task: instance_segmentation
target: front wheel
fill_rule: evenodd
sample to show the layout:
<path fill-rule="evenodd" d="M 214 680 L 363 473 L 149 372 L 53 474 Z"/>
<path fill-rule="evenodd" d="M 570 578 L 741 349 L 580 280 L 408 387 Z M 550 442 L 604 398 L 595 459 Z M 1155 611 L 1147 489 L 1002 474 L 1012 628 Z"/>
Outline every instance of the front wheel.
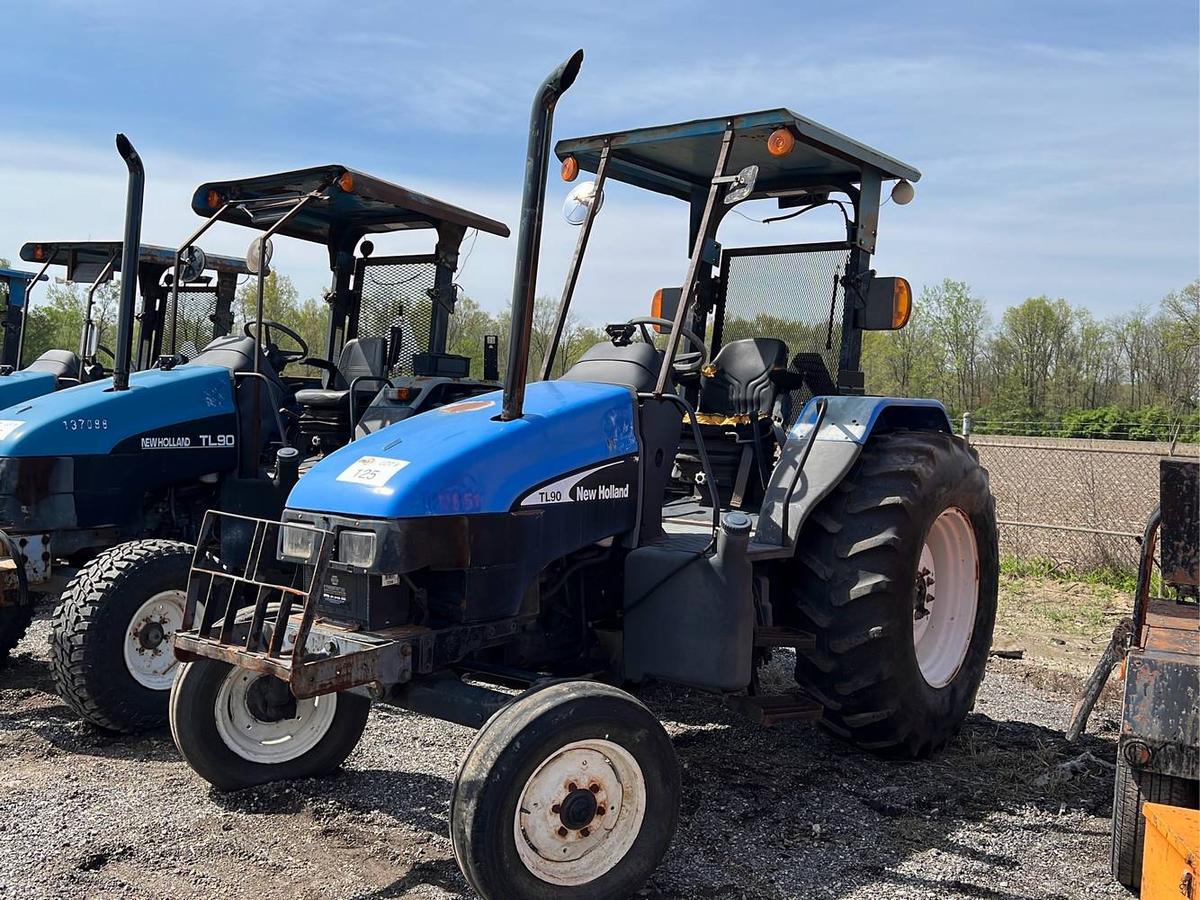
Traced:
<path fill-rule="evenodd" d="M 208 658 L 182 665 L 170 694 L 170 728 L 177 748 L 192 768 L 219 791 L 234 791 L 271 782 L 327 775 L 340 767 L 357 745 L 369 716 L 370 700 L 360 695 L 342 692 L 301 700 L 294 697 L 285 681 Z"/>
<path fill-rule="evenodd" d="M 469 884 L 485 900 L 519 897 L 529 900 L 615 900 L 632 896 L 653 872 L 668 847 L 677 825 L 680 787 L 679 765 L 673 746 L 661 724 L 638 700 L 611 686 L 574 680 L 530 691 L 499 711 L 483 726 L 463 760 L 455 782 L 451 803 L 451 838 L 457 860 Z"/>
<path fill-rule="evenodd" d="M 985 668 L 998 607 L 998 544 L 994 505 L 986 473 L 966 443 L 945 433 L 901 432 L 873 437 L 840 487 L 818 505 L 803 528 L 789 575 L 796 625 L 817 635 L 817 647 L 797 653 L 796 680 L 825 706 L 824 725 L 862 748 L 894 755 L 921 758 L 940 748 L 955 734 L 973 705 Z"/>

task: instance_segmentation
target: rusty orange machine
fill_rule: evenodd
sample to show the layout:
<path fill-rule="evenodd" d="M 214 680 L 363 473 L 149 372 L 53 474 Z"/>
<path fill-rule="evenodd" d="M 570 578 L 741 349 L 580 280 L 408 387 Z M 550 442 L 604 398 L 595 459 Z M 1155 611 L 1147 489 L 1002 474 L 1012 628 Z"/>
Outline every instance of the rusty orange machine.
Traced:
<path fill-rule="evenodd" d="M 1185 808 L 1156 803 L 1146 803 L 1142 809 L 1146 823 L 1141 888 L 1141 900 L 1194 900 L 1200 896 L 1200 813 L 1196 808 Z"/>
<path fill-rule="evenodd" d="M 1197 605 L 1200 569 L 1200 463 L 1176 459 L 1160 460 L 1160 503 L 1147 522 L 1142 539 L 1141 557 L 1132 614 L 1119 624 L 1076 709 L 1067 738 L 1078 738 L 1113 666 L 1124 659 L 1124 699 L 1117 753 L 1112 824 L 1112 873 L 1120 883 L 1135 891 L 1174 872 L 1173 893 L 1145 895 L 1183 897 L 1200 899 L 1200 885 L 1192 887 L 1193 874 L 1185 878 L 1174 852 L 1194 868 L 1200 848 L 1195 815 L 1200 797 L 1200 609 Z M 1172 596 L 1152 596 L 1156 554 L 1161 575 L 1161 593 Z"/>

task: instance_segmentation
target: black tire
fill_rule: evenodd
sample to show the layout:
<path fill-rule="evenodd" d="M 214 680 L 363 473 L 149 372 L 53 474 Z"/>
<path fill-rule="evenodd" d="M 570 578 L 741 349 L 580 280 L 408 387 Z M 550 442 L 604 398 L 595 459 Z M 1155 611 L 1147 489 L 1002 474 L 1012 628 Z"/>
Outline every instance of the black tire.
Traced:
<path fill-rule="evenodd" d="M 168 591 L 186 592 L 193 550 L 189 544 L 164 540 L 145 540 L 122 544 L 107 550 L 79 570 L 65 590 L 52 617 L 50 644 L 52 671 L 59 695 L 78 716 L 101 729 L 130 733 L 166 725 L 168 689 L 152 689 L 136 680 L 125 661 L 124 646 L 135 612 L 155 594 Z M 171 654 L 169 633 L 153 651 Z"/>
<path fill-rule="evenodd" d="M 10 654 L 25 634 L 32 620 L 35 606 L 33 602 L 28 603 L 7 605 L 0 606 L 0 667 L 8 661 Z"/>
<path fill-rule="evenodd" d="M 574 900 L 614 900 L 633 896 L 659 864 L 674 834 L 679 812 L 680 769 L 673 745 L 661 724 L 641 702 L 615 687 L 587 681 L 569 681 L 535 689 L 497 712 L 480 730 L 460 766 L 451 798 L 450 831 L 456 858 L 470 886 L 485 900 Z M 533 773 L 560 749 L 573 742 L 605 740 L 623 749 L 639 766 L 645 787 L 644 816 L 631 844 L 613 864 L 595 878 L 578 884 L 554 884 L 535 875 L 520 856 L 514 822 L 521 797 Z M 604 814 L 602 804 L 593 811 L 592 828 Z M 570 839 L 587 839 L 589 831 L 577 829 Z M 632 800 L 617 813 L 618 819 L 634 807 Z M 554 806 L 548 815 L 564 816 Z M 564 784 L 563 795 L 574 793 Z"/>
<path fill-rule="evenodd" d="M 844 481 L 818 505 L 804 525 L 788 578 L 797 626 L 818 636 L 815 650 L 797 652 L 796 680 L 825 706 L 823 725 L 863 749 L 893 756 L 917 758 L 937 751 L 957 732 L 973 704 L 984 673 L 996 618 L 998 586 L 998 543 L 994 504 L 986 473 L 967 444 L 950 434 L 931 432 L 896 432 L 873 437 Z M 932 687 L 922 675 L 912 637 L 918 565 L 929 528 L 943 511 L 956 507 L 964 513 L 973 533 L 978 555 L 978 595 L 972 633 L 960 664 L 943 686 Z"/>
<path fill-rule="evenodd" d="M 194 771 L 220 791 L 235 791 L 272 782 L 322 776 L 336 771 L 354 750 L 365 728 L 372 702 L 364 696 L 345 692 L 336 694 L 337 705 L 332 719 L 322 737 L 310 750 L 294 759 L 272 764 L 249 760 L 231 748 L 221 735 L 216 722 L 218 697 L 223 684 L 232 674 L 246 672 L 218 660 L 200 659 L 181 666 L 170 694 L 170 728 L 177 748 Z"/>
<path fill-rule="evenodd" d="M 1122 755 L 1118 754 L 1115 776 L 1111 845 L 1111 871 L 1116 880 L 1130 890 L 1138 891 L 1141 883 L 1145 829 L 1146 824 L 1142 811 L 1145 802 L 1159 803 L 1191 809 L 1197 808 L 1200 785 L 1195 781 L 1144 771 L 1135 771 Z"/>

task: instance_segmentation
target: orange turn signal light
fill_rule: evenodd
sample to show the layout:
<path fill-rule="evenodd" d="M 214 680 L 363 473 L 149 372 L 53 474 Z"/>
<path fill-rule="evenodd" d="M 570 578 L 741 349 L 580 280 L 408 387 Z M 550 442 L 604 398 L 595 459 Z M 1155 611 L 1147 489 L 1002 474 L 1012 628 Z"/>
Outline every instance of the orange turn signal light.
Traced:
<path fill-rule="evenodd" d="M 787 128 L 779 128 L 772 132 L 767 139 L 767 149 L 772 156 L 781 157 L 788 155 L 794 148 L 796 141 L 794 134 Z"/>
<path fill-rule="evenodd" d="M 663 300 L 663 289 L 659 288 L 653 296 L 651 308 L 651 316 L 658 318 L 663 318 L 662 308 Z M 662 326 L 658 325 L 651 325 L 655 332 L 660 334 L 665 333 Z"/>
<path fill-rule="evenodd" d="M 34 246 L 32 253 L 34 261 L 41 262 L 45 261 L 45 250 L 44 246 L 39 244 Z"/>
<path fill-rule="evenodd" d="M 579 164 L 575 157 L 571 156 L 567 156 L 562 162 L 561 171 L 561 179 L 566 182 L 571 182 L 575 180 L 579 173 Z"/>
<path fill-rule="evenodd" d="M 342 191 L 349 193 L 353 192 L 354 188 L 354 180 L 353 175 L 349 172 L 344 172 L 338 179 L 338 184 Z"/>
<path fill-rule="evenodd" d="M 222 204 L 222 199 L 220 194 L 216 190 L 211 190 L 207 192 L 206 201 L 208 208 L 214 210 L 219 208 Z"/>
<path fill-rule="evenodd" d="M 910 284 L 905 278 L 897 277 L 894 284 L 892 323 L 893 330 L 903 328 L 909 321 L 912 310 L 912 293 Z"/>

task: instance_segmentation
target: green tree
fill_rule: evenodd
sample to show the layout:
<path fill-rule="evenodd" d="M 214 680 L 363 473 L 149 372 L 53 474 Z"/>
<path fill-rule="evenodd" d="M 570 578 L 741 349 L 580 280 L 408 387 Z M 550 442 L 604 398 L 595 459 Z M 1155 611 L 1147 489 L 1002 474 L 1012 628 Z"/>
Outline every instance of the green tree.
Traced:
<path fill-rule="evenodd" d="M 940 396 L 955 412 L 975 408 L 982 399 L 984 352 L 990 322 L 983 299 L 974 296 L 968 283 L 946 278 L 941 284 L 924 288 L 918 301 L 918 308 L 927 309 L 936 350 L 941 385 Z"/>

